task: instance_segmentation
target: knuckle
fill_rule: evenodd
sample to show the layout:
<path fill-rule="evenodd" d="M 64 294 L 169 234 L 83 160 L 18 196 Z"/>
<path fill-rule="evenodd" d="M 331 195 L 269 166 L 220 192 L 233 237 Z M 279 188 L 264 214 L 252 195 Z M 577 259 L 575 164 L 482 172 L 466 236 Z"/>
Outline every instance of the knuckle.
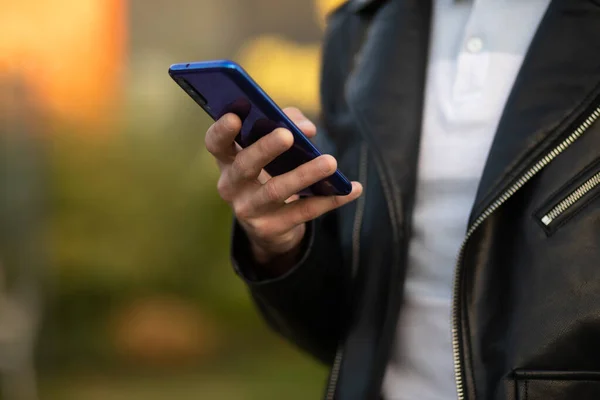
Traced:
<path fill-rule="evenodd" d="M 243 155 L 239 154 L 235 158 L 231 165 L 232 171 L 235 176 L 244 179 L 252 179 L 252 170 L 248 166 Z"/>
<path fill-rule="evenodd" d="M 274 142 L 273 135 L 269 134 L 254 144 L 256 151 L 261 159 L 265 159 L 270 156 L 269 155 L 271 152 L 272 143 Z"/>
<path fill-rule="evenodd" d="M 232 200 L 231 195 L 232 191 L 231 190 L 230 183 L 225 174 L 222 174 L 219 179 L 217 183 L 217 191 L 221 198 L 227 202 L 229 202 Z"/>
<path fill-rule="evenodd" d="M 283 201 L 282 197 L 280 194 L 280 190 L 277 183 L 277 180 L 271 178 L 268 182 L 263 185 L 266 195 L 268 201 L 272 202 L 276 202 Z"/>
<path fill-rule="evenodd" d="M 273 226 L 271 222 L 263 218 L 259 218 L 251 221 L 249 223 L 250 226 L 255 235 L 260 238 L 267 238 L 273 235 Z"/>
<path fill-rule="evenodd" d="M 332 196 L 331 201 L 331 208 L 334 209 L 339 207 L 343 205 L 344 203 L 344 201 L 342 197 L 338 196 Z"/>
<path fill-rule="evenodd" d="M 208 152 L 212 154 L 214 154 L 217 152 L 217 148 L 215 143 L 214 140 L 214 135 L 210 130 L 206 133 L 205 138 L 205 146 Z"/>
<path fill-rule="evenodd" d="M 241 220 L 248 220 L 251 218 L 252 214 L 252 209 L 250 205 L 247 201 L 237 201 L 232 204 L 234 215 Z"/>
<path fill-rule="evenodd" d="M 304 168 L 301 167 L 296 169 L 296 178 L 295 176 L 296 181 L 300 183 L 300 185 L 305 186 L 306 186 L 311 183 L 311 176 L 312 174 Z"/>
<path fill-rule="evenodd" d="M 315 208 L 310 202 L 306 202 L 301 206 L 299 211 L 301 219 L 305 221 L 309 221 L 317 217 L 317 213 Z"/>

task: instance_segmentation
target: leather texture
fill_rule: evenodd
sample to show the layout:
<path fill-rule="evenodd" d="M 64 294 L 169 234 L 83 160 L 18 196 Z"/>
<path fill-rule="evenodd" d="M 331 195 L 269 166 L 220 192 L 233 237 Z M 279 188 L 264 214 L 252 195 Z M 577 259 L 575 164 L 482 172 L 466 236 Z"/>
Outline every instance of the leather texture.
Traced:
<path fill-rule="evenodd" d="M 347 3 L 331 14 L 324 46 L 321 93 L 322 114 L 317 143 L 320 149 L 337 157 L 340 169 L 352 180 L 358 180 L 363 168 L 364 209 L 354 202 L 311 223 L 302 260 L 287 275 L 271 280 L 254 279 L 246 238 L 239 225 L 234 227 L 232 257 L 237 272 L 245 279 L 264 317 L 278 332 L 330 365 L 341 348 L 341 367 L 332 386 L 335 400 L 378 399 L 402 302 L 408 240 L 410 236 L 429 38 L 431 2 L 422 0 L 366 0 Z M 596 166 L 600 155 L 600 120 L 535 175 L 485 220 L 467 241 L 460 269 L 458 304 L 460 351 L 466 400 L 600 399 L 600 286 L 600 196 L 595 196 L 583 206 L 566 212 L 567 220 L 550 233 L 540 225 L 539 212 Z M 531 45 L 506 106 L 485 169 L 471 217 L 472 223 L 522 176 L 580 125 L 600 104 L 600 4 L 593 0 L 553 0 Z M 369 148 L 364 165 L 359 165 L 361 147 Z"/>
<path fill-rule="evenodd" d="M 575 373 L 567 371 L 539 371 L 523 370 L 521 371 L 516 371 L 516 400 L 542 400 L 551 399 L 560 400 L 583 399 L 595 399 L 600 398 L 600 373 L 596 372 L 577 372 Z"/>

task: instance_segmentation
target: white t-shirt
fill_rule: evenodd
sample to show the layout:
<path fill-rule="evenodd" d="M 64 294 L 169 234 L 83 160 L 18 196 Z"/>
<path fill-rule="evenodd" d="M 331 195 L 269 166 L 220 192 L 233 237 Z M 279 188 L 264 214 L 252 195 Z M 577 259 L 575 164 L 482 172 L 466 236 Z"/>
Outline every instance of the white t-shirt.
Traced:
<path fill-rule="evenodd" d="M 416 199 L 413 220 L 413 234 L 409 247 L 409 265 L 405 286 L 405 297 L 397 327 L 396 341 L 383 383 L 383 395 L 386 400 L 456 400 L 450 324 L 452 281 L 458 251 L 466 231 L 468 219 L 489 150 L 506 101 L 528 48 L 550 0 L 479 0 L 469 1 L 435 0 L 425 98 Z"/>

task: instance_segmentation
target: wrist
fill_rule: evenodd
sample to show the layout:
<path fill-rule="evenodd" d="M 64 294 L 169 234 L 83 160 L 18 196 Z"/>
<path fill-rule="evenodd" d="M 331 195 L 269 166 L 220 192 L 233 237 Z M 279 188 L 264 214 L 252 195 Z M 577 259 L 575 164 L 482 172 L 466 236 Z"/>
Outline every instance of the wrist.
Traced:
<path fill-rule="evenodd" d="M 306 230 L 304 224 L 295 228 L 295 232 L 290 232 L 290 238 L 281 238 L 276 242 L 261 241 L 249 237 L 250 247 L 256 266 L 260 271 L 262 275 L 268 275 L 268 277 L 276 277 L 284 274 L 292 268 L 298 261 L 302 254 L 302 245 Z"/>

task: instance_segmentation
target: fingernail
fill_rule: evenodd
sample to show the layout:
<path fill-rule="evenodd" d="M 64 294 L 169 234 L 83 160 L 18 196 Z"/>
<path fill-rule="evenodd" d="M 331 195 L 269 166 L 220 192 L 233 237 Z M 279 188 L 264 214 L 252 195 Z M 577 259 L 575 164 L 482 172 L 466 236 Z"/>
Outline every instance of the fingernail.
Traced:
<path fill-rule="evenodd" d="M 327 158 L 320 158 L 317 164 L 320 170 L 324 173 L 329 173 L 331 169 L 331 165 Z"/>

